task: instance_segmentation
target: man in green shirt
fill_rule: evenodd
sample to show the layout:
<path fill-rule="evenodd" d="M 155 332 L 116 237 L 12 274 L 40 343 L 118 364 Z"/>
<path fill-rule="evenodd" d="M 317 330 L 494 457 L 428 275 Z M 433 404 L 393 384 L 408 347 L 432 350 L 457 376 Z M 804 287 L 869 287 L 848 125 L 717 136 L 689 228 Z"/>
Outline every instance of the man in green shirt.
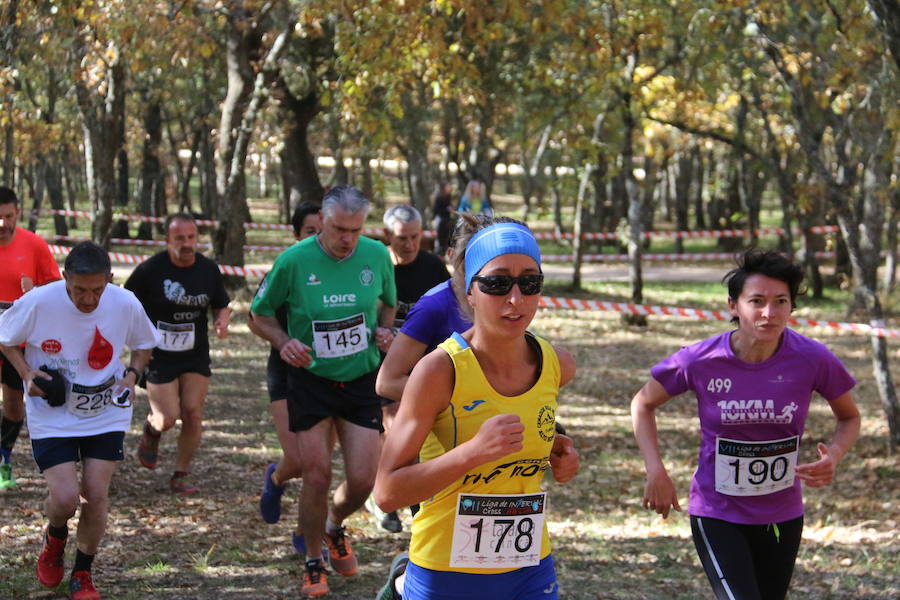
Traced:
<path fill-rule="evenodd" d="M 290 430 L 297 432 L 304 482 L 301 497 L 301 521 L 307 548 L 306 571 L 302 591 L 308 595 L 320 595 L 329 592 L 321 552 L 323 533 L 329 549 L 332 568 L 343 575 L 354 575 L 358 564 L 341 525 L 344 519 L 362 506 L 373 487 L 379 456 L 381 424 L 381 402 L 373 389 L 381 354 L 390 345 L 397 302 L 394 269 L 386 247 L 380 242 L 360 236 L 370 206 L 358 188 L 339 185 L 328 193 L 322 203 L 322 232 L 298 243 L 279 256 L 251 305 L 252 316 L 262 336 L 278 349 L 282 359 L 291 366 L 288 378 L 288 401 Z M 329 437 L 333 422 L 343 449 L 346 478 L 335 491 L 330 509 L 327 503 L 331 477 Z M 287 307 L 287 332 L 278 324 L 274 310 L 283 304 Z"/>

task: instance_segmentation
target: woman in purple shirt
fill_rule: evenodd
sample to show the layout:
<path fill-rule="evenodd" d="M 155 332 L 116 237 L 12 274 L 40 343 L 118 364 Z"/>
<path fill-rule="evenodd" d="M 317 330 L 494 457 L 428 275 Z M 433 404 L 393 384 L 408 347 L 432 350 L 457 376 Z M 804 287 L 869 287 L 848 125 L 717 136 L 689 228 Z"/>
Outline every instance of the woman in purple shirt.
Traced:
<path fill-rule="evenodd" d="M 671 509 L 680 510 L 677 493 L 660 456 L 655 410 L 673 397 L 690 390 L 696 394 L 701 431 L 698 466 L 691 485 L 688 509 L 695 546 L 717 599 L 742 600 L 782 600 L 787 594 L 803 526 L 802 481 L 813 488 L 831 484 L 836 466 L 858 438 L 860 418 L 851 393 L 856 382 L 840 361 L 823 345 L 786 328 L 803 278 L 803 270 L 776 252 L 750 250 L 739 259 L 737 268 L 725 275 L 730 313 L 738 328 L 684 348 L 652 367 L 650 379 L 633 399 L 631 408 L 634 432 L 647 469 L 643 506 L 666 517 Z M 831 442 L 817 444 L 819 459 L 798 465 L 800 444 L 813 390 L 828 401 L 837 423 Z"/>

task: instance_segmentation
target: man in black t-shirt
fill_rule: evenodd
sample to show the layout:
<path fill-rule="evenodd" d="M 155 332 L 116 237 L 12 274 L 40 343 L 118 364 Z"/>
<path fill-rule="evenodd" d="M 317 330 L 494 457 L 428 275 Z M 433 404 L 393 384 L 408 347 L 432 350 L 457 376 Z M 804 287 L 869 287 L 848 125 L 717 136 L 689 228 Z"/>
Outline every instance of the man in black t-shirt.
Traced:
<path fill-rule="evenodd" d="M 449 279 L 450 275 L 443 260 L 436 255 L 421 249 L 422 231 L 422 217 L 417 209 L 409 205 L 397 205 L 386 211 L 383 220 L 390 255 L 393 263 L 398 299 L 394 328 L 398 330 L 403 324 L 408 313 L 422 295 L 433 287 Z M 403 529 L 397 511 L 389 513 L 382 513 L 373 502 L 367 502 L 366 507 L 379 518 L 382 528 L 395 533 Z M 390 427 L 399 407 L 399 403 L 383 398 L 382 417 L 385 433 Z"/>
<path fill-rule="evenodd" d="M 422 237 L 422 218 L 418 210 L 409 205 L 397 205 L 386 211 L 383 221 L 390 255 L 395 269 L 395 275 L 398 297 L 398 308 L 395 320 L 395 328 L 401 327 L 409 311 L 422 295 L 437 284 L 449 279 L 450 275 L 442 259 L 435 255 L 420 248 Z"/>
<path fill-rule="evenodd" d="M 221 339 L 226 336 L 230 322 L 229 300 L 220 271 L 213 261 L 196 252 L 198 233 L 195 221 L 189 214 L 179 213 L 168 217 L 165 224 L 167 248 L 136 267 L 124 285 L 137 296 L 160 335 L 162 342 L 154 349 L 146 377 L 151 409 L 147 418 L 138 451 L 138 458 L 142 465 L 151 469 L 156 467 L 161 434 L 172 427 L 179 418 L 182 422 L 173 475 L 169 484 L 174 493 L 191 494 L 199 490 L 187 480 L 190 463 L 201 441 L 203 408 L 211 376 L 208 335 L 207 310 L 212 310 L 216 334 Z"/>

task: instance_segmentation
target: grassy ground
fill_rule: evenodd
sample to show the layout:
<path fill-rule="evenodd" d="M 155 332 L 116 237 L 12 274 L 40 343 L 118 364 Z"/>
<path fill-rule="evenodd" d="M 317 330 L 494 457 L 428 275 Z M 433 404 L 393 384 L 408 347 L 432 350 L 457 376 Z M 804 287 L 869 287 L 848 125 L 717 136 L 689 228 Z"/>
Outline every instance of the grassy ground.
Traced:
<path fill-rule="evenodd" d="M 174 498 L 166 489 L 174 448 L 174 435 L 163 437 L 161 466 L 154 472 L 142 469 L 134 458 L 138 426 L 126 437 L 127 455 L 114 480 L 110 527 L 95 567 L 98 584 L 107 598 L 249 599 L 298 597 L 302 564 L 290 548 L 291 515 L 277 525 L 265 525 L 258 516 L 257 500 L 264 467 L 280 453 L 270 422 L 263 375 L 266 349 L 245 328 L 246 305 L 239 307 L 232 334 L 225 342 L 213 340 L 214 376 L 208 403 L 204 442 L 195 462 L 195 475 L 203 491 L 196 498 Z M 573 351 L 580 367 L 575 381 L 562 393 L 560 419 L 571 431 L 583 460 L 579 476 L 565 487 L 547 480 L 552 500 L 550 522 L 563 598 L 586 600 L 692 599 L 709 597 L 705 579 L 694 554 L 686 516 L 680 513 L 665 521 L 639 508 L 643 468 L 630 432 L 629 400 L 646 378 L 648 367 L 681 345 L 720 332 L 725 324 L 654 318 L 646 331 L 623 327 L 613 314 L 581 311 L 541 311 L 533 328 Z M 807 490 L 807 524 L 794 579 L 792 598 L 843 599 L 888 599 L 900 596 L 900 468 L 885 446 L 886 428 L 870 372 L 867 339 L 825 330 L 804 331 L 826 342 L 845 361 L 860 381 L 856 394 L 864 415 L 863 436 L 842 466 L 836 483 L 825 490 Z M 41 504 L 46 490 L 22 439 L 13 460 L 19 487 L 3 495 L 3 519 L 0 528 L 0 599 L 60 598 L 64 592 L 41 589 L 33 574 L 43 522 Z M 359 574 L 351 578 L 331 577 L 333 599 L 370 599 L 381 584 L 392 556 L 406 547 L 409 534 L 392 535 L 381 532 L 370 515 L 362 511 L 348 521 L 361 564 Z M 692 398 L 684 397 L 663 408 L 659 425 L 667 459 L 685 505 L 698 436 Z M 813 458 L 815 442 L 827 438 L 832 426 L 826 403 L 818 399 L 810 415 L 803 456 Z M 300 486 L 292 484 L 285 497 L 286 513 L 294 505 Z M 139 395 L 134 422 L 140 424 L 146 412 L 146 397 Z M 704 290 L 696 287 L 694 305 L 707 307 Z M 75 553 L 70 544 L 67 565 Z"/>

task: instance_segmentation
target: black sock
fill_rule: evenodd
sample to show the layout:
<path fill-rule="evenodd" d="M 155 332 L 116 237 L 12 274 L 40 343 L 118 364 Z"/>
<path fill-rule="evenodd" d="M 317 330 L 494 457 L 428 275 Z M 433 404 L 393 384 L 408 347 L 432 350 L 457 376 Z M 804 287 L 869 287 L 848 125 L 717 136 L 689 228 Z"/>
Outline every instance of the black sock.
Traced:
<path fill-rule="evenodd" d="M 143 429 L 144 434 L 154 438 L 158 438 L 161 436 L 161 432 L 157 431 L 151 426 L 149 422 L 145 421 L 144 426 L 144 431 Z"/>
<path fill-rule="evenodd" d="M 60 527 L 56 527 L 48 524 L 48 534 L 54 538 L 63 540 L 67 538 L 68 534 L 68 528 L 66 524 Z"/>
<path fill-rule="evenodd" d="M 95 555 L 90 555 L 83 553 L 79 548 L 76 553 L 75 562 L 73 568 L 73 573 L 77 571 L 86 571 L 90 572 Z"/>
<path fill-rule="evenodd" d="M 181 471 L 174 471 L 171 479 L 175 479 L 187 476 L 189 472 Z"/>
<path fill-rule="evenodd" d="M 9 451 L 11 451 L 18 437 L 24 421 L 13 421 L 3 416 L 0 420 L 0 448 Z"/>

